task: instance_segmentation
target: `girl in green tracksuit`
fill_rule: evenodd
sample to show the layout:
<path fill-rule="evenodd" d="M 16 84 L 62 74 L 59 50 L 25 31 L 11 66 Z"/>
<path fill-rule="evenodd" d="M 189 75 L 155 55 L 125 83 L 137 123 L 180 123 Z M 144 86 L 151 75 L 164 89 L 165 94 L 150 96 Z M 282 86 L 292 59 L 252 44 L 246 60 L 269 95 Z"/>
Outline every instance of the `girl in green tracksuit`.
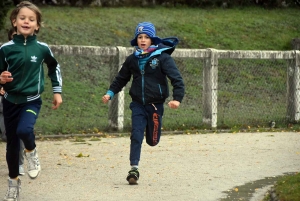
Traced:
<path fill-rule="evenodd" d="M 3 113 L 7 139 L 7 146 L 6 159 L 9 171 L 8 188 L 4 200 L 11 201 L 19 200 L 19 194 L 21 182 L 18 177 L 19 173 L 19 160 L 20 138 L 25 144 L 24 155 L 28 162 L 27 169 L 28 176 L 33 180 L 41 173 L 41 168 L 35 143 L 34 126 L 42 105 L 41 94 L 44 90 L 44 79 L 43 62 L 48 66 L 48 75 L 51 80 L 53 92 L 53 109 L 57 109 L 62 102 L 61 91 L 62 93 L 62 79 L 59 65 L 47 44 L 37 41 L 36 36 L 42 24 L 41 13 L 39 9 L 35 5 L 28 1 L 23 1 L 12 10 L 10 17 L 11 23 L 16 32 L 12 40 L 2 45 L 0 49 L 0 83 L 3 87 L 5 92 L 3 102 Z"/>

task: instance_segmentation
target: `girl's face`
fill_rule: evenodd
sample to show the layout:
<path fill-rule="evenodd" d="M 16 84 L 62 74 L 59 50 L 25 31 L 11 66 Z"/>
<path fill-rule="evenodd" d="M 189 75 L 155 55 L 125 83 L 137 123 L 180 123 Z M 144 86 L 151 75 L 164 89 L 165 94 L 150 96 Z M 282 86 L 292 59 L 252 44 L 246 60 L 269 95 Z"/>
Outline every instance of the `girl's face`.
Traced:
<path fill-rule="evenodd" d="M 33 35 L 35 31 L 39 29 L 39 26 L 38 26 L 35 12 L 34 12 L 28 8 L 24 7 L 25 8 L 21 8 L 18 14 L 13 22 L 14 27 L 18 28 L 17 29 L 17 33 L 18 35 L 22 34 L 25 38 L 30 35 Z"/>
<path fill-rule="evenodd" d="M 139 48 L 143 50 L 147 50 L 152 43 L 151 38 L 146 34 L 139 34 L 137 38 L 137 43 Z"/>

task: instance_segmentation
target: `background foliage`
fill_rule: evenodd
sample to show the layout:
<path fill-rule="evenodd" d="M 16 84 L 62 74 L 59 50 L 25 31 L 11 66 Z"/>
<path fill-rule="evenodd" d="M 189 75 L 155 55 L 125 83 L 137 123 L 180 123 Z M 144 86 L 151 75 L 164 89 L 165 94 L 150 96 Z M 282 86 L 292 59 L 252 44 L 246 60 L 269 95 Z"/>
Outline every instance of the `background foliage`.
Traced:
<path fill-rule="evenodd" d="M 3 29 L 5 20 L 5 18 L 10 7 L 12 3 L 11 1 L 7 0 L 0 0 L 0 30 Z"/>

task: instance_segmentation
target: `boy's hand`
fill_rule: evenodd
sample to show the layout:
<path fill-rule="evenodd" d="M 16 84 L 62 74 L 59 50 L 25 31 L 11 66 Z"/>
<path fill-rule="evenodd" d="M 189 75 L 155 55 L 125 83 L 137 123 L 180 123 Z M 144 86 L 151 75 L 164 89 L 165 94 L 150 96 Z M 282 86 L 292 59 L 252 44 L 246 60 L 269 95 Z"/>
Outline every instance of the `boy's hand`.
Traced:
<path fill-rule="evenodd" d="M 110 99 L 110 96 L 108 95 L 104 95 L 102 98 L 102 102 L 106 104 L 106 102 L 107 104 Z"/>
<path fill-rule="evenodd" d="M 5 93 L 5 91 L 2 86 L 0 90 L 0 95 L 4 95 Z"/>
<path fill-rule="evenodd" d="M 58 108 L 62 102 L 62 99 L 61 94 L 56 93 L 55 95 L 54 93 L 53 100 L 52 104 L 53 103 L 52 109 L 54 109 L 54 110 Z"/>
<path fill-rule="evenodd" d="M 5 84 L 6 82 L 10 82 L 14 79 L 10 76 L 12 76 L 10 72 L 8 71 L 3 71 L 1 74 L 0 78 L 0 82 L 1 84 Z"/>
<path fill-rule="evenodd" d="M 174 101 L 170 101 L 168 104 L 168 106 L 172 109 L 177 109 L 179 107 L 180 103 L 179 101 L 173 100 Z"/>

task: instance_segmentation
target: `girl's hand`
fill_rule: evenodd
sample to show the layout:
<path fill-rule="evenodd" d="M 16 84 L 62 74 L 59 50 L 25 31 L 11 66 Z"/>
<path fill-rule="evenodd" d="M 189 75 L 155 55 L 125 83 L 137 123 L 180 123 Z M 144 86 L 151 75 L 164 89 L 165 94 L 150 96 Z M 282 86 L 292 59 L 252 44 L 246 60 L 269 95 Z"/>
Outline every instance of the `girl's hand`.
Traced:
<path fill-rule="evenodd" d="M 57 93 L 55 95 L 54 93 L 53 100 L 52 104 L 53 103 L 52 109 L 56 110 L 61 104 L 62 103 L 62 99 L 61 94 Z"/>
<path fill-rule="evenodd" d="M 10 76 L 12 76 L 10 72 L 8 71 L 3 71 L 1 74 L 0 78 L 0 82 L 1 84 L 5 84 L 6 82 L 10 82 L 14 79 Z"/>
<path fill-rule="evenodd" d="M 104 95 L 102 98 L 102 102 L 106 104 L 106 102 L 107 104 L 110 99 L 110 96 L 108 95 Z"/>
<path fill-rule="evenodd" d="M 177 109 L 179 107 L 180 103 L 179 101 L 173 100 L 174 101 L 170 101 L 168 104 L 168 106 L 172 109 Z"/>

